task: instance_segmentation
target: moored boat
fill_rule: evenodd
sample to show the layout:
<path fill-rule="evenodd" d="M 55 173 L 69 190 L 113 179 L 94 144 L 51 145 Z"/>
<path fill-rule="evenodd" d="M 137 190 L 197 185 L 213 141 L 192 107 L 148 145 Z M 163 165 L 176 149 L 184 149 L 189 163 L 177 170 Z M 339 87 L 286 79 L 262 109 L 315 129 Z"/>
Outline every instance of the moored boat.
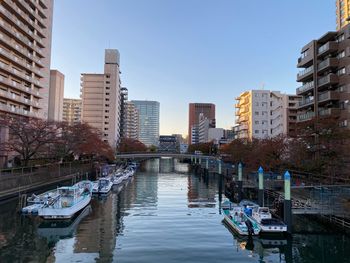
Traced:
<path fill-rule="evenodd" d="M 104 177 L 100 178 L 96 181 L 93 183 L 93 187 L 92 192 L 95 194 L 108 194 L 110 191 L 113 185 L 112 178 L 110 177 Z"/>
<path fill-rule="evenodd" d="M 84 208 L 90 203 L 92 191 L 92 183 L 89 181 L 82 181 L 72 186 L 66 186 L 57 188 L 58 198 L 51 203 L 47 202 L 40 208 L 38 210 L 38 215 L 46 219 L 68 219 L 72 218 L 75 214 Z"/>
<path fill-rule="evenodd" d="M 287 231 L 287 227 L 285 223 L 281 220 L 276 218 L 273 218 L 271 213 L 268 207 L 261 207 L 258 205 L 248 200 L 244 200 L 240 202 L 240 206 L 244 206 L 244 213 L 258 224 L 261 229 L 261 233 L 282 233 Z"/>
<path fill-rule="evenodd" d="M 20 211 L 24 214 L 32 214 L 36 215 L 38 212 L 39 208 L 43 207 L 45 205 L 43 204 L 48 204 L 54 202 L 59 196 L 59 195 L 56 189 L 54 189 L 43 193 L 39 195 L 32 194 L 31 196 L 26 199 L 28 206 L 23 207 Z"/>
<path fill-rule="evenodd" d="M 231 229 L 236 232 L 240 235 L 257 235 L 260 233 L 260 229 L 257 223 L 253 221 L 243 212 L 243 208 L 234 204 L 227 200 L 223 202 L 222 206 L 222 210 L 224 217 L 225 222 L 226 222 Z"/>

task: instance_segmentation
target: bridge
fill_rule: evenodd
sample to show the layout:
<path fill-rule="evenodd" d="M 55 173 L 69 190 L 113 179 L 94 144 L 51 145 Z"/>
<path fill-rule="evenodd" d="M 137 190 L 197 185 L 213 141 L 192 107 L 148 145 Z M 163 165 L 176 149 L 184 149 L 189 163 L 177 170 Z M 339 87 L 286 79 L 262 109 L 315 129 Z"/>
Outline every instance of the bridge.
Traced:
<path fill-rule="evenodd" d="M 219 160 L 219 158 L 215 156 L 204 155 L 192 154 L 177 153 L 153 152 L 145 152 L 143 153 L 120 153 L 116 155 L 117 160 L 118 159 L 138 159 L 155 158 L 159 158 L 166 157 L 182 159 L 204 159 L 215 160 Z"/>

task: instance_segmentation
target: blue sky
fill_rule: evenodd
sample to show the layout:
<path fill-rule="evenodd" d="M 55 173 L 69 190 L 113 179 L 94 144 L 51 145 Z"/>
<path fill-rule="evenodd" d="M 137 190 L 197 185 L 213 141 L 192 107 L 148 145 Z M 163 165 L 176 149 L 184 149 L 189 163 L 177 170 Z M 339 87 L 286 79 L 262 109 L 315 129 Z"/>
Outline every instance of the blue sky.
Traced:
<path fill-rule="evenodd" d="M 234 100 L 242 91 L 262 88 L 290 93 L 294 93 L 298 85 L 295 80 L 297 72 L 296 63 L 301 48 L 314 38 L 318 38 L 326 32 L 335 30 L 335 0 L 163 0 L 56 0 L 54 8 L 51 68 L 60 70 L 65 76 L 65 97 L 78 98 L 80 93 L 80 73 L 103 73 L 104 48 L 117 48 L 121 54 L 122 85 L 129 89 L 129 99 L 155 100 L 160 102 L 160 134 L 181 133 L 186 135 L 188 122 L 188 102 L 208 102 L 216 104 L 217 127 L 229 128 L 234 122 Z"/>

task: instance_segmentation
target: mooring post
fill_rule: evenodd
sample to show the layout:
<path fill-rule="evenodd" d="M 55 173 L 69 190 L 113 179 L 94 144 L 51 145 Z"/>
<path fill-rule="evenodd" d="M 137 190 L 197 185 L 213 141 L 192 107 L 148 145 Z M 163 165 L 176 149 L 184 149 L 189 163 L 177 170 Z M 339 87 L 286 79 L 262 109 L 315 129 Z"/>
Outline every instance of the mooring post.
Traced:
<path fill-rule="evenodd" d="M 195 162 L 193 163 L 197 164 L 197 157 L 195 156 L 194 158 Z"/>
<path fill-rule="evenodd" d="M 221 160 L 219 160 L 218 165 L 218 174 L 222 175 L 220 174 L 222 174 L 222 165 Z"/>
<path fill-rule="evenodd" d="M 284 175 L 284 186 L 285 190 L 284 207 L 284 222 L 286 223 L 287 227 L 287 231 L 288 233 L 292 233 L 292 214 L 291 195 L 291 177 L 289 172 L 287 170 Z"/>
<path fill-rule="evenodd" d="M 209 170 L 209 160 L 210 159 L 206 158 L 206 169 Z"/>
<path fill-rule="evenodd" d="M 264 172 L 263 168 L 260 166 L 258 170 L 259 189 L 258 192 L 258 202 L 259 206 L 264 206 L 264 183 L 263 181 L 264 177 L 263 179 Z"/>
<path fill-rule="evenodd" d="M 193 156 L 191 156 L 191 164 L 193 164 Z"/>
<path fill-rule="evenodd" d="M 242 176 L 243 170 L 243 166 L 241 162 L 238 165 L 238 183 L 237 181 L 238 189 L 238 198 L 241 202 L 242 198 L 243 186 Z"/>

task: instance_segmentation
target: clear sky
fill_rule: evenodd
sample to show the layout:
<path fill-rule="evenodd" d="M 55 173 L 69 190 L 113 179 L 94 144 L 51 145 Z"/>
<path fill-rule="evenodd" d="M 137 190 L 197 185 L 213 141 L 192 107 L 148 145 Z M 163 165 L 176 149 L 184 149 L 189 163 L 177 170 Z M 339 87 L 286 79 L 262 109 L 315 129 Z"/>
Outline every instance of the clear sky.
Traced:
<path fill-rule="evenodd" d="M 290 93 L 294 93 L 298 84 L 295 80 L 297 72 L 296 63 L 302 47 L 314 38 L 318 38 L 328 31 L 336 30 L 335 0 L 169 0 L 56 0 L 54 8 L 51 67 L 65 73 L 65 97 L 79 98 L 80 92 L 80 73 L 103 73 L 104 49 L 115 48 L 120 51 L 121 57 L 122 85 L 129 89 L 129 99 L 155 100 L 160 102 L 160 134 L 187 133 L 188 117 L 188 102 L 208 102 L 216 104 L 217 127 L 229 128 L 234 122 L 234 100 L 242 91 L 262 88 Z"/>

